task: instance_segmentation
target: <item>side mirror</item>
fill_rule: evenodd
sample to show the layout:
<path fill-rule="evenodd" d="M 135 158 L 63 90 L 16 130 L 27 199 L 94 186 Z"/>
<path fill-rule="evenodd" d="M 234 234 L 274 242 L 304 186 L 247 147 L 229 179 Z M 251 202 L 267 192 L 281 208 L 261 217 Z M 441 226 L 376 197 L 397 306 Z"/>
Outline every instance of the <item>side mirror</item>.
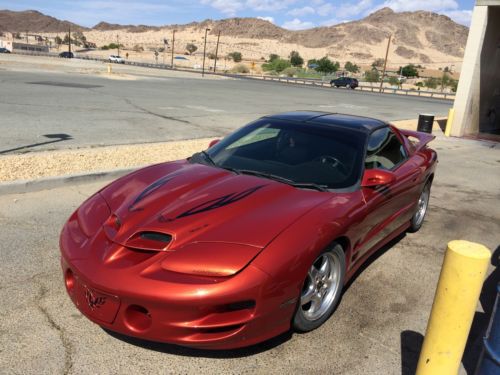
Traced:
<path fill-rule="evenodd" d="M 220 142 L 220 139 L 216 139 L 211 141 L 210 140 L 209 147 L 209 148 L 215 145 Z"/>
<path fill-rule="evenodd" d="M 369 169 L 365 171 L 361 184 L 362 187 L 373 187 L 383 185 L 387 185 L 395 181 L 396 177 L 394 173 L 390 171 L 379 169 Z"/>

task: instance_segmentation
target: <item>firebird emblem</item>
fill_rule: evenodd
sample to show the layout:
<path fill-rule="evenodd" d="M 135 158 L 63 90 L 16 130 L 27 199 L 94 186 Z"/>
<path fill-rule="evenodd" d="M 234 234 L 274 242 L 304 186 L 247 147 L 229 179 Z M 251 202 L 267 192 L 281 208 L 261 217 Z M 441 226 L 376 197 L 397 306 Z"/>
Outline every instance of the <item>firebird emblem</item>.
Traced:
<path fill-rule="evenodd" d="M 93 310 L 97 308 L 100 308 L 106 301 L 106 297 L 102 296 L 101 297 L 95 296 L 93 292 L 87 288 L 86 287 L 85 294 L 85 298 L 90 309 Z"/>

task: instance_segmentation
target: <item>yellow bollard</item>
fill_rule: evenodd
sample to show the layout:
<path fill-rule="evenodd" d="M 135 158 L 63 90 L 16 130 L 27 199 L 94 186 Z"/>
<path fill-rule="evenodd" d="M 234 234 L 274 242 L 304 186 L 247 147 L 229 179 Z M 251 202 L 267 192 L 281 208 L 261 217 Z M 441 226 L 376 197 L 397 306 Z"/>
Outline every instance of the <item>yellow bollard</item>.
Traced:
<path fill-rule="evenodd" d="M 454 116 L 454 108 L 450 108 L 449 111 L 445 129 L 445 136 L 448 137 L 450 136 L 451 130 L 452 125 Z"/>
<path fill-rule="evenodd" d="M 457 240 L 449 242 L 445 255 L 423 344 L 417 368 L 417 375 L 454 375 L 458 373 L 461 360 L 464 350 L 491 255 L 489 249 L 482 245 L 466 241 Z"/>
<path fill-rule="evenodd" d="M 112 65 L 110 64 L 108 64 L 107 69 L 108 74 L 111 74 L 112 72 Z"/>

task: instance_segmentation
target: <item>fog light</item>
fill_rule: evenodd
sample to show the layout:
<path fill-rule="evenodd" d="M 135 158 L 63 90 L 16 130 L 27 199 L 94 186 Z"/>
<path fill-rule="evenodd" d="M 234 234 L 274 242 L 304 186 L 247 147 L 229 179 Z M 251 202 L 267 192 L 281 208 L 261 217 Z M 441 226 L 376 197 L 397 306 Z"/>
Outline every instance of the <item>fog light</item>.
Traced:
<path fill-rule="evenodd" d="M 131 330 L 135 332 L 142 332 L 151 327 L 152 321 L 151 315 L 147 309 L 141 306 L 135 305 L 130 305 L 125 312 L 125 325 Z"/>
<path fill-rule="evenodd" d="M 75 281 L 75 279 L 72 271 L 68 268 L 66 272 L 65 273 L 65 284 L 68 291 L 69 292 L 71 292 L 74 287 Z"/>

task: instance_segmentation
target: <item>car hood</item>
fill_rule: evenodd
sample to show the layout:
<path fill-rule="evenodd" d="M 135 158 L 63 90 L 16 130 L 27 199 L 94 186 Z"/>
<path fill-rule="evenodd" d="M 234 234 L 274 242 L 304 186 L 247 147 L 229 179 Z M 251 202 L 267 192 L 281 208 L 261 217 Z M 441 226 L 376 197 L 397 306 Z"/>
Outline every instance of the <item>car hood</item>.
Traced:
<path fill-rule="evenodd" d="M 181 161 L 156 165 L 138 171 L 122 178 L 109 185 L 100 192 L 119 222 L 121 227 L 110 240 L 124 245 L 141 232 L 163 233 L 172 237 L 167 250 L 175 250 L 192 243 L 209 242 L 231 243 L 263 248 L 288 226 L 307 212 L 331 197 L 331 193 L 296 188 L 279 182 L 248 175 L 240 175 L 215 167 Z"/>

